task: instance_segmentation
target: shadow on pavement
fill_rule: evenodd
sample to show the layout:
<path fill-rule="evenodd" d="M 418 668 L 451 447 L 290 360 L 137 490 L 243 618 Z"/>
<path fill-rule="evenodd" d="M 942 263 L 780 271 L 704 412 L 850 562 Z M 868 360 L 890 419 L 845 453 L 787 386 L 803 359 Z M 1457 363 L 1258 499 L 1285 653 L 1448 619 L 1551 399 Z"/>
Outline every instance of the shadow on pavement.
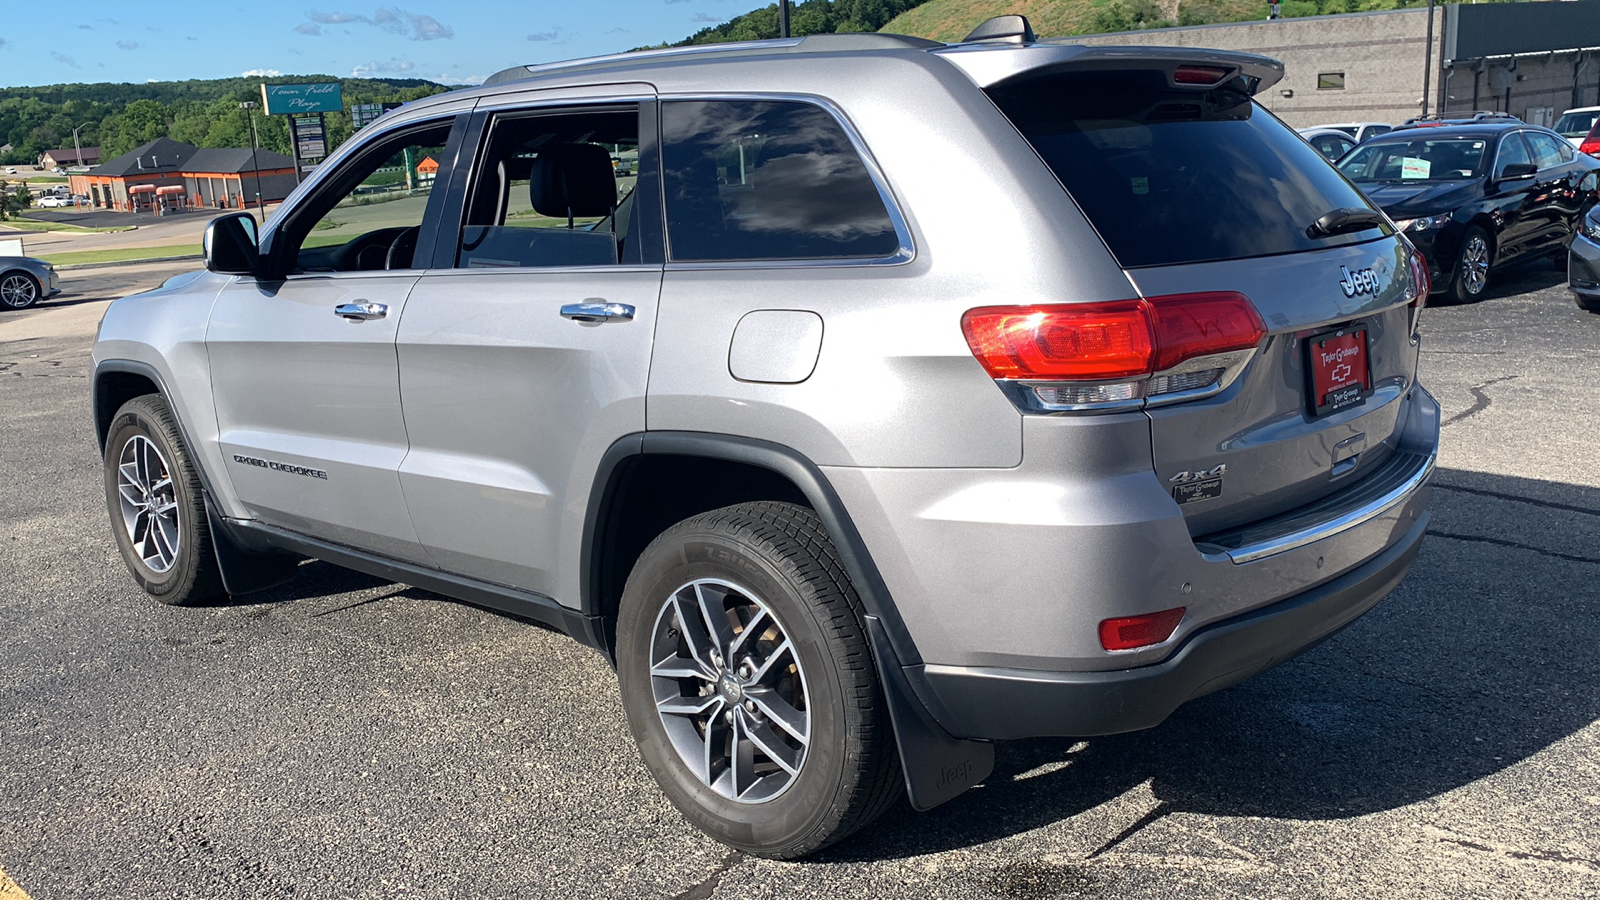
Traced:
<path fill-rule="evenodd" d="M 1600 641 L 1592 588 L 1600 558 L 1592 539 L 1600 522 L 1600 489 L 1442 469 L 1435 478 L 1430 532 L 1418 563 L 1396 592 L 1353 626 L 1308 654 L 1234 688 L 1191 702 L 1153 731 L 1085 740 L 1047 739 L 1000 744 L 995 770 L 985 785 L 925 815 L 903 804 L 868 829 L 817 857 L 816 861 L 871 860 L 918 855 L 977 845 L 1069 819 L 1147 782 L 1160 804 L 1096 852 L 1105 852 L 1168 812 L 1297 820 L 1339 819 L 1395 809 L 1446 793 L 1520 762 L 1600 719 L 1600 674 L 1592 650 Z"/>

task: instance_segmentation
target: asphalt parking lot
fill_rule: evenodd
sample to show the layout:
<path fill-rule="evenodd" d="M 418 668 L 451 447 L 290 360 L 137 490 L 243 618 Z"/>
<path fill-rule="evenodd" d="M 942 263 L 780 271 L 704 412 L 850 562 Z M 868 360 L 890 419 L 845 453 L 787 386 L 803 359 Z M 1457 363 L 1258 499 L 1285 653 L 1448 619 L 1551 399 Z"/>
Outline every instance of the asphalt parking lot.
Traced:
<path fill-rule="evenodd" d="M 311 561 L 291 586 L 214 608 L 167 609 L 137 592 L 110 540 L 87 400 L 88 351 L 104 300 L 180 270 L 149 266 L 71 272 L 64 298 L 0 318 L 0 899 L 8 876 L 35 900 L 120 897 L 307 897 L 1018 898 L 1600 898 L 1600 487 L 1600 317 L 1577 310 L 1557 273 L 1542 265 L 1503 275 L 1478 305 L 1437 307 L 1425 313 L 1424 378 L 1447 416 L 1429 540 L 1408 580 L 1373 612 L 1316 650 L 1237 687 L 1192 703 L 1154 731 L 1082 742 L 1045 740 L 1001 744 L 989 783 L 926 815 L 902 805 L 850 841 L 804 863 L 775 863 L 730 852 L 683 823 L 636 760 L 611 673 L 599 656 L 544 628 Z"/>

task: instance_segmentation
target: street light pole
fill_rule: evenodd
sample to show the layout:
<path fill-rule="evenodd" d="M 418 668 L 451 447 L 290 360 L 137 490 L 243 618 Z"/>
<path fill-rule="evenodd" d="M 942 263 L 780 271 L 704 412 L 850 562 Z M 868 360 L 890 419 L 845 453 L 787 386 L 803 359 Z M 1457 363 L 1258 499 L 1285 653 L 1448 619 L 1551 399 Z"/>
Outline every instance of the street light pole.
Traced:
<path fill-rule="evenodd" d="M 259 213 L 262 221 L 265 222 L 264 203 L 262 196 L 259 163 L 259 144 L 253 112 L 257 105 L 255 101 L 241 101 L 238 106 L 246 111 L 249 119 L 252 138 L 252 156 L 251 163 L 255 174 L 256 190 L 255 195 Z"/>
<path fill-rule="evenodd" d="M 77 168 L 84 168 L 84 163 L 81 152 L 81 147 L 79 139 L 79 132 L 83 127 L 87 127 L 90 123 L 84 123 L 72 129 L 76 158 L 75 162 Z M 84 196 L 88 196 L 87 188 Z M 77 205 L 76 197 L 73 204 Z"/>
<path fill-rule="evenodd" d="M 789 0 L 779 0 L 779 22 L 780 38 L 787 38 L 791 37 Z"/>
<path fill-rule="evenodd" d="M 1432 63 L 1432 51 L 1434 27 L 1434 0 L 1429 0 L 1427 11 L 1428 19 L 1427 23 L 1425 47 L 1425 64 L 1423 90 L 1421 109 L 1421 116 L 1426 117 L 1429 113 L 1429 106 L 1431 86 Z"/>

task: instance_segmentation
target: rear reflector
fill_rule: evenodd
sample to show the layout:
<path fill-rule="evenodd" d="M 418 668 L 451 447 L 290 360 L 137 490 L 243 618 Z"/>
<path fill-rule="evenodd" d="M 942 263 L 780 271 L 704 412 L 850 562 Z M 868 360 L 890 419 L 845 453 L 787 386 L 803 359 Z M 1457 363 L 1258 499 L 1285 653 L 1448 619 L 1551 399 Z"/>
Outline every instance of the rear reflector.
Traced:
<path fill-rule="evenodd" d="M 1158 644 L 1170 638 L 1185 615 L 1186 606 L 1133 617 L 1106 619 L 1099 624 L 1100 643 L 1107 651 L 1128 650 Z"/>
<path fill-rule="evenodd" d="M 1204 85 L 1211 85 L 1216 84 L 1226 77 L 1230 70 L 1225 68 L 1202 66 L 1179 66 L 1174 70 L 1173 80 L 1175 84 Z"/>

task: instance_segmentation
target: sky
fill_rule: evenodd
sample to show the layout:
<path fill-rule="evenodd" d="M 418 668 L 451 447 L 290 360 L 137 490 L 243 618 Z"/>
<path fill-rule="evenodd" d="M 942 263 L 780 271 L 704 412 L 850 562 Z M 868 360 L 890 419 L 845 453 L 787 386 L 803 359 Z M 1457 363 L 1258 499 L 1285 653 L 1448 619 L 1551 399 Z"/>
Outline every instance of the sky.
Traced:
<path fill-rule="evenodd" d="M 421 78 L 448 84 L 475 84 L 503 68 L 613 53 L 681 38 L 762 5 L 762 0 L 613 0 L 609 2 L 552 2 L 541 0 L 412 0 L 400 5 L 321 0 L 298 3 L 258 0 L 243 6 L 234 2 L 69 0 L 52 4 L 13 0 L 0 6 L 0 87 L 92 82 L 141 82 L 284 74 L 324 74 L 342 77 Z"/>

